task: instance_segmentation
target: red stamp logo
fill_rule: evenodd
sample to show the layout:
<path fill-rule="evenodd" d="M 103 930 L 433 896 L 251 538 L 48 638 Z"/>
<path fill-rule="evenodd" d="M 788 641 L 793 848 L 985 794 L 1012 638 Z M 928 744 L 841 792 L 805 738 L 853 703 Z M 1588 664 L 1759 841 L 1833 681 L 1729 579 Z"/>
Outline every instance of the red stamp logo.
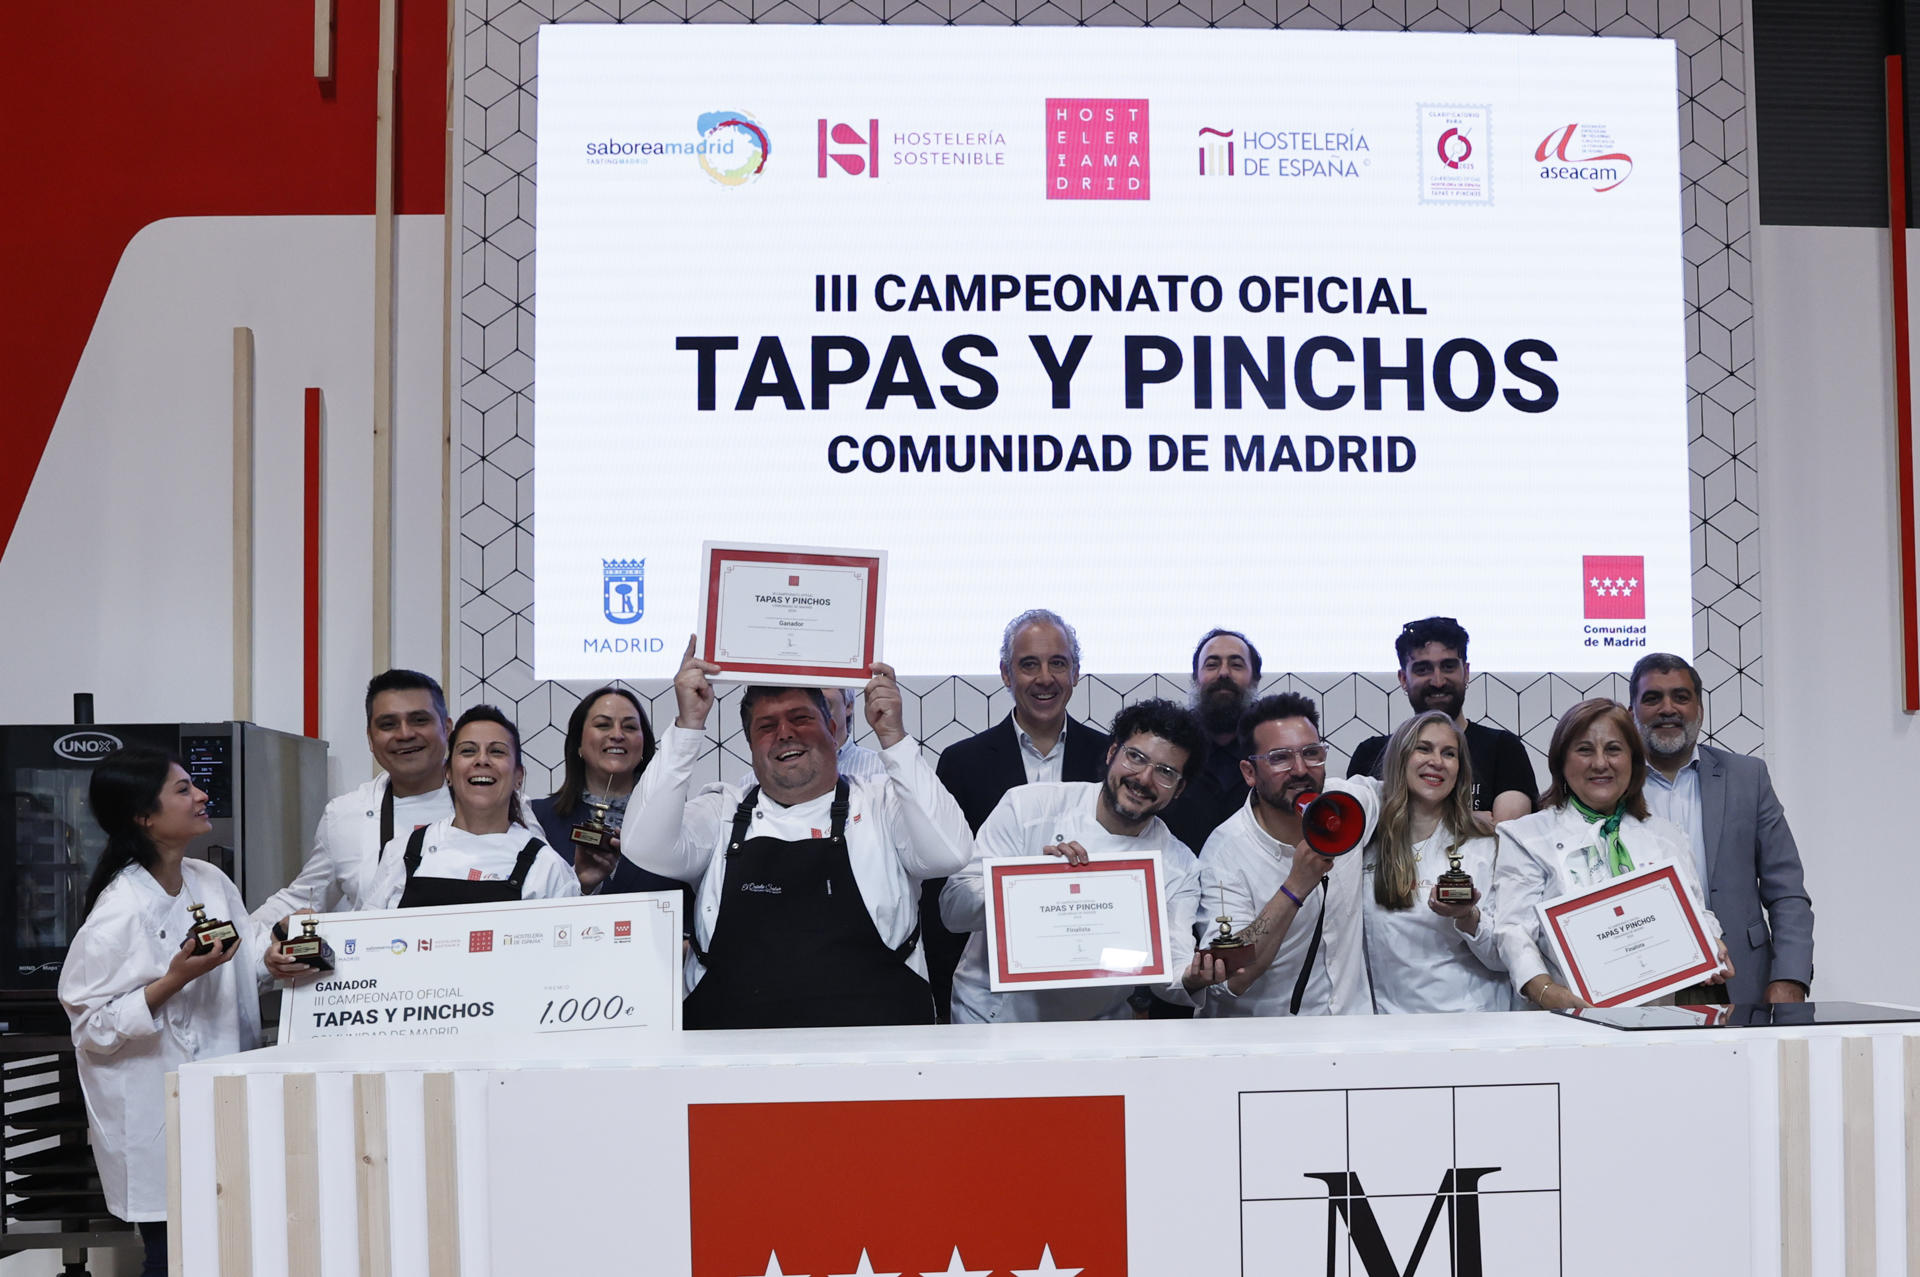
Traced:
<path fill-rule="evenodd" d="M 1149 106 L 1148 99 L 1108 99 L 1048 98 L 1047 103 L 1047 198 L 1067 200 L 1146 200 L 1150 198 L 1150 151 Z"/>
<path fill-rule="evenodd" d="M 494 946 L 494 933 L 492 929 L 471 931 L 469 937 L 469 952 L 474 953 L 492 951 Z"/>
<path fill-rule="evenodd" d="M 617 940 L 631 937 L 631 920 L 617 920 L 614 924 L 614 935 Z"/>
<path fill-rule="evenodd" d="M 1585 600 L 1584 615 L 1587 619 L 1644 619 L 1646 615 L 1645 603 L 1644 556 L 1583 556 L 1582 585 Z"/>

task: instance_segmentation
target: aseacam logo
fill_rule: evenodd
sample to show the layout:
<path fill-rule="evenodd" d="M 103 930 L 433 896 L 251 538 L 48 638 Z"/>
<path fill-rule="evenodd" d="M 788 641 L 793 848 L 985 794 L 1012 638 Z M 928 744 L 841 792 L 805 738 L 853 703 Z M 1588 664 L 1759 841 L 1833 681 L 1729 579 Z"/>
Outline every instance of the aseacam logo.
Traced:
<path fill-rule="evenodd" d="M 1605 126 L 1571 123 L 1551 131 L 1537 146 L 1534 159 L 1540 164 L 1539 177 L 1543 180 L 1576 182 L 1590 185 L 1595 192 L 1602 193 L 1614 190 L 1625 182 L 1634 170 L 1631 156 L 1621 151 L 1609 150 L 1614 144 Z M 1569 153 L 1588 149 L 1597 153 L 1581 156 Z M 1576 134 L 1581 140 L 1575 147 Z"/>
<path fill-rule="evenodd" d="M 53 751 L 58 757 L 71 761 L 95 761 L 117 751 L 123 747 L 123 741 L 109 733 L 94 731 L 70 732 L 53 742 Z"/>

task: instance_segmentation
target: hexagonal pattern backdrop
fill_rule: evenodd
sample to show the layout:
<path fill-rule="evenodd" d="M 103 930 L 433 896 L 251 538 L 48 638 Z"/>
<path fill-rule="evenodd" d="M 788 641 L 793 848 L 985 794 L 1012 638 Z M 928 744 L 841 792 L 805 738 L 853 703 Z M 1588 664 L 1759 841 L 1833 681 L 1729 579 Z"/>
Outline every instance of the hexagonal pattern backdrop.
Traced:
<path fill-rule="evenodd" d="M 1183 26 L 1472 32 L 1672 39 L 1678 58 L 1687 319 L 1695 649 L 1708 694 L 1708 736 L 1723 747 L 1752 754 L 1762 747 L 1762 684 L 1750 233 L 1752 220 L 1742 4 L 1731 0 L 1039 0 L 465 0 L 462 49 L 460 331 L 459 638 L 453 696 L 462 705 L 488 700 L 514 712 L 526 738 L 529 794 L 544 793 L 559 763 L 566 719 L 584 686 L 535 681 L 532 672 L 533 407 L 536 28 L 546 22 L 816 22 Z M 1478 671 L 1470 688 L 1466 713 L 1523 734 L 1544 771 L 1544 750 L 1558 714 L 1588 695 L 1624 696 L 1624 678 Z M 1343 754 L 1410 713 L 1391 672 L 1282 673 L 1286 653 L 1269 651 L 1266 690 L 1304 690 L 1320 699 L 1325 733 Z M 908 727 L 931 753 L 992 724 L 1011 707 L 997 677 L 908 679 Z M 1150 695 L 1185 697 L 1187 678 L 1181 674 L 1083 678 L 1072 711 L 1103 725 L 1123 703 Z M 738 777 L 748 765 L 731 697 L 718 710 L 722 738 L 710 754 L 714 776 Z M 637 684 L 661 725 L 675 713 L 667 685 Z M 981 669 L 993 669 L 998 653 L 982 652 Z M 1195 617 L 1195 637 L 1215 620 Z M 1188 655 L 1168 652 L 1170 668 Z"/>

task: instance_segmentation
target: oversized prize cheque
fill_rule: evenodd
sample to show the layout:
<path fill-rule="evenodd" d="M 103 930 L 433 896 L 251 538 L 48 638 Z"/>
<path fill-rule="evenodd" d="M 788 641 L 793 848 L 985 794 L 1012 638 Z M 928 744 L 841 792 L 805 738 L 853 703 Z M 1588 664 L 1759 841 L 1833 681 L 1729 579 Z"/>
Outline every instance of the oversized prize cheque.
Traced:
<path fill-rule="evenodd" d="M 722 667 L 720 680 L 807 687 L 863 687 L 873 676 L 873 664 L 880 659 L 886 577 L 886 551 L 801 547 L 711 541 L 703 543 L 697 655 Z"/>
<path fill-rule="evenodd" d="M 1635 1006 L 1695 983 L 1720 967 L 1715 948 L 1673 865 L 1663 864 L 1622 875 L 1596 888 L 1566 895 L 1535 906 L 1561 967 L 1579 996 L 1596 1007 Z"/>
<path fill-rule="evenodd" d="M 1075 866 L 1060 858 L 1046 856 L 987 858 L 982 862 L 987 900 L 986 925 L 991 990 L 999 992 L 1162 982 L 1169 978 L 1163 865 L 1159 849 L 1140 852 L 1092 854 L 1085 865 Z"/>
<path fill-rule="evenodd" d="M 568 1033 L 595 1030 L 678 1030 L 683 992 L 681 893 L 657 892 L 319 915 L 319 931 L 333 946 L 336 968 L 321 979 L 282 992 L 279 1041 L 283 1044 L 334 1038 Z"/>

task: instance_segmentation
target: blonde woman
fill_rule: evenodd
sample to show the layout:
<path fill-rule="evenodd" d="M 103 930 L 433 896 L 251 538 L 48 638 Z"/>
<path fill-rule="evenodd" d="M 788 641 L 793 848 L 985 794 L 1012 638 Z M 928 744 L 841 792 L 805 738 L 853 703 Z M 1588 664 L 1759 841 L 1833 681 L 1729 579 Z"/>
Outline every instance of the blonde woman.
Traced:
<path fill-rule="evenodd" d="M 1500 963 L 1490 904 L 1483 897 L 1494 881 L 1496 841 L 1481 831 L 1472 808 L 1473 783 L 1468 749 L 1451 717 L 1442 711 L 1426 711 L 1400 725 L 1387 743 L 1382 770 L 1379 823 L 1365 852 L 1363 888 L 1364 936 L 1375 1013 L 1505 1011 L 1513 1004 Z M 1441 903 L 1436 880 L 1450 868 L 1449 853 L 1456 854 L 1477 888 L 1472 902 L 1462 904 Z"/>

